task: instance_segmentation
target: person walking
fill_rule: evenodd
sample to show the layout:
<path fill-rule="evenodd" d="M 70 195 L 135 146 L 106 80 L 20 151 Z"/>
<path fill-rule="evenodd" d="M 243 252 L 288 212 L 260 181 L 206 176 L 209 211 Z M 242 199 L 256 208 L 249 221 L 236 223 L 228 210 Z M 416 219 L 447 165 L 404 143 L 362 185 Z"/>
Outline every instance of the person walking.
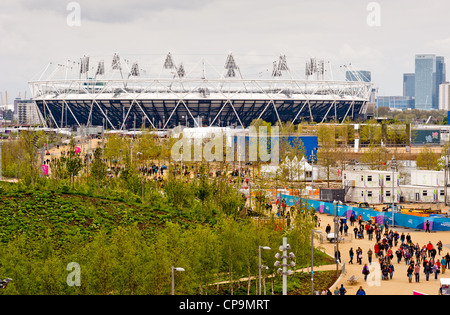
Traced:
<path fill-rule="evenodd" d="M 334 295 L 340 295 L 340 292 L 338 287 L 336 287 L 334 291 Z"/>
<path fill-rule="evenodd" d="M 360 287 L 356 293 L 356 295 L 366 295 L 366 294 L 363 288 L 362 287 L 361 285 Z"/>
<path fill-rule="evenodd" d="M 363 268 L 362 273 L 364 276 L 364 280 L 367 281 L 367 277 L 370 272 L 369 268 L 368 267 L 366 263 Z"/>
<path fill-rule="evenodd" d="M 415 281 L 417 283 L 419 283 L 420 279 L 420 266 L 417 262 L 414 267 Z"/>
<path fill-rule="evenodd" d="M 369 248 L 368 252 L 367 252 L 369 264 L 372 264 L 372 257 L 373 253 L 371 249 Z"/>
<path fill-rule="evenodd" d="M 396 252 L 397 260 L 398 265 L 401 261 L 403 254 L 401 249 L 399 247 Z"/>
<path fill-rule="evenodd" d="M 389 266 L 389 275 L 391 280 L 392 280 L 394 271 L 394 267 L 392 263 L 392 261 Z"/>
<path fill-rule="evenodd" d="M 349 253 L 350 259 L 349 264 L 353 264 L 353 260 L 354 254 L 353 248 L 352 247 L 349 251 Z"/>
<path fill-rule="evenodd" d="M 435 280 L 439 279 L 438 278 L 438 275 L 440 271 L 440 263 L 436 262 L 432 267 L 432 270 L 435 275 Z"/>
<path fill-rule="evenodd" d="M 442 256 L 441 263 L 442 274 L 445 274 L 446 266 L 447 262 L 444 256 L 443 258 Z"/>
<path fill-rule="evenodd" d="M 429 262 L 427 262 L 424 268 L 424 272 L 426 277 L 426 281 L 429 281 L 429 276 L 431 272 L 432 272 L 431 267 Z"/>
<path fill-rule="evenodd" d="M 341 286 L 339 290 L 339 294 L 341 295 L 345 295 L 347 292 L 347 291 L 344 287 L 342 283 Z"/>
<path fill-rule="evenodd" d="M 440 239 L 437 244 L 436 245 L 436 246 L 438 250 L 438 255 L 441 255 L 441 253 L 443 245 Z"/>
<path fill-rule="evenodd" d="M 431 233 L 430 228 L 430 224 L 428 220 L 427 219 L 425 226 L 426 224 L 426 227 L 425 234 L 426 232 Z"/>
<path fill-rule="evenodd" d="M 407 274 L 409 283 L 413 282 L 412 281 L 412 275 L 414 271 L 414 268 L 410 265 L 409 265 L 407 270 Z"/>

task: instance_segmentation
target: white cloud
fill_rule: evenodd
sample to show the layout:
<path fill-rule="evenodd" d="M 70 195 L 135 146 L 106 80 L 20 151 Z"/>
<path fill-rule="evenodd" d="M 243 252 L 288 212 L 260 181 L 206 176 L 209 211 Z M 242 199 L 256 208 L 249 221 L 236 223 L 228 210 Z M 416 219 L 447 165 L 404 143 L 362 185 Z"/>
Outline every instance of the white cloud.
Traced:
<path fill-rule="evenodd" d="M 375 84 L 388 94 L 400 94 L 402 89 L 402 73 L 414 71 L 414 55 L 425 51 L 444 55 L 450 64 L 450 40 L 448 36 L 450 3 L 439 0 L 420 1 L 416 0 L 379 0 L 382 15 L 380 27 L 369 27 L 366 22 L 368 12 L 366 6 L 371 1 L 351 0 L 276 0 L 127 0 L 95 1 L 79 0 L 81 8 L 81 27 L 69 27 L 66 22 L 68 0 L 0 0 L 0 90 L 23 91 L 27 86 L 26 82 L 50 61 L 59 62 L 79 58 L 85 54 L 100 55 L 120 52 L 124 55 L 153 55 L 156 68 L 160 59 L 169 51 L 173 52 L 178 62 L 197 62 L 204 56 L 216 66 L 221 68 L 228 52 L 233 51 L 238 62 L 244 65 L 252 63 L 251 74 L 267 71 L 280 53 L 286 54 L 292 67 L 301 74 L 306 59 L 314 56 L 330 60 L 337 66 L 351 62 L 354 67 L 372 71 Z"/>

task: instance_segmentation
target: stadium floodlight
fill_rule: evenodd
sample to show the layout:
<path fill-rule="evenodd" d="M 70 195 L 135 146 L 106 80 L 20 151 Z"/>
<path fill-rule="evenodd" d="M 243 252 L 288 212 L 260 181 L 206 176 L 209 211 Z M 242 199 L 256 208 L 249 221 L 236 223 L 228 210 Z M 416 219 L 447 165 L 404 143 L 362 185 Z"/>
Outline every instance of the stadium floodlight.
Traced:
<path fill-rule="evenodd" d="M 100 61 L 99 61 L 96 73 L 96 75 L 103 75 L 105 74 L 105 70 L 104 61 L 102 60 Z"/>
<path fill-rule="evenodd" d="M 120 70 L 122 69 L 119 55 L 116 52 L 113 57 L 112 65 L 112 69 L 115 70 Z"/>
<path fill-rule="evenodd" d="M 87 73 L 89 69 L 89 57 L 87 56 L 85 56 L 81 58 L 81 61 L 80 74 Z"/>
<path fill-rule="evenodd" d="M 130 76 L 135 76 L 135 77 L 140 75 L 138 63 L 136 62 L 134 63 L 133 64 L 130 72 Z"/>
<path fill-rule="evenodd" d="M 181 78 L 185 77 L 185 70 L 183 64 L 180 64 L 180 65 L 177 70 L 178 77 Z"/>
<path fill-rule="evenodd" d="M 171 53 L 169 52 L 166 57 L 164 64 L 164 69 L 174 69 L 175 67 Z"/>

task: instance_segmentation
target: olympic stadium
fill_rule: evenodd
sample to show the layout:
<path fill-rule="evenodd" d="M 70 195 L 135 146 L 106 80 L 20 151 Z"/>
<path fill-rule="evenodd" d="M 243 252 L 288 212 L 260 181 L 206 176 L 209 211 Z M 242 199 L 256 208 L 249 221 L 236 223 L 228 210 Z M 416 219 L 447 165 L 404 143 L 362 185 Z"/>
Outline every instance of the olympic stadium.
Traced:
<path fill-rule="evenodd" d="M 223 56 L 222 64 L 212 70 L 208 68 L 209 64 L 202 58 L 197 65 L 189 67 L 181 63 L 176 65 L 174 56 L 170 53 L 161 57 L 160 64 L 154 63 L 151 69 L 158 69 L 159 73 L 144 69 L 143 63 L 132 62 L 116 53 L 108 57 L 95 57 L 85 56 L 75 61 L 68 60 L 60 64 L 49 63 L 39 76 L 29 82 L 32 97 L 37 107 L 41 123 L 44 127 L 61 128 L 83 126 L 101 126 L 113 130 L 133 129 L 143 127 L 164 130 L 180 125 L 189 127 L 220 126 L 248 127 L 254 119 L 261 119 L 271 123 L 284 122 L 299 123 L 304 121 L 321 123 L 332 119 L 341 122 L 348 118 L 352 119 L 365 112 L 372 90 L 372 84 L 362 81 L 335 80 L 326 78 L 329 73 L 326 62 L 312 58 L 308 59 L 294 70 L 304 72 L 304 78 L 297 78 L 285 55 L 280 55 L 256 75 L 246 77 L 232 52 Z"/>

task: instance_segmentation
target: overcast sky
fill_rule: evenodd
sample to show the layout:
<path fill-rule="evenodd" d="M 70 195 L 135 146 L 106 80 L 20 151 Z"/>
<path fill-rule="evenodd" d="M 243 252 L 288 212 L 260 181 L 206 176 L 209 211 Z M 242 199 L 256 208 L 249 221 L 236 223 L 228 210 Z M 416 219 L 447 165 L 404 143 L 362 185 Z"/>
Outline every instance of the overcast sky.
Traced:
<path fill-rule="evenodd" d="M 80 7 L 80 26 L 70 26 L 66 19 L 74 11 L 67 11 L 67 5 L 72 1 L 60 0 L 0 0 L 0 91 L 7 91 L 10 104 L 19 92 L 29 91 L 27 82 L 40 73 L 49 62 L 62 63 L 68 60 L 77 60 L 84 55 L 99 56 L 112 54 L 117 51 L 123 56 L 150 56 L 163 62 L 165 54 L 170 51 L 178 62 L 187 62 L 203 57 L 211 63 L 223 66 L 228 52 L 232 51 L 239 65 L 257 64 L 261 71 L 267 71 L 281 53 L 286 55 L 289 66 L 295 72 L 304 73 L 304 62 L 309 56 L 329 60 L 337 70 L 342 65 L 351 63 L 353 68 L 372 71 L 372 78 L 381 95 L 402 95 L 402 73 L 414 71 L 414 54 L 431 53 L 444 56 L 448 65 L 450 61 L 450 1 L 436 0 L 421 1 L 415 0 L 390 0 L 374 1 L 380 7 L 379 26 L 370 26 L 367 20 L 374 21 L 375 11 L 368 10 L 369 1 L 359 0 L 123 0 L 100 1 L 96 0 L 76 0 Z M 244 73 L 244 77 L 255 77 L 255 73 Z"/>

